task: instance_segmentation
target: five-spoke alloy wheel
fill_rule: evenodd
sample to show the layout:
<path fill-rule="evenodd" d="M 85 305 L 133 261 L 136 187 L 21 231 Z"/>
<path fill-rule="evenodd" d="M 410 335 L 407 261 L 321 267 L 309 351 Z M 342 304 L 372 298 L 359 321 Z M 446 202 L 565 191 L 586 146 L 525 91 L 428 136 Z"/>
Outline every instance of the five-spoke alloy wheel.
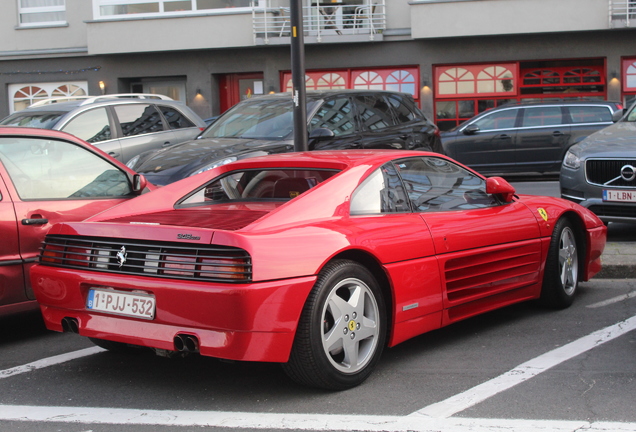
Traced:
<path fill-rule="evenodd" d="M 554 229 L 547 258 L 544 279 L 541 296 L 542 302 L 547 306 L 555 308 L 564 308 L 570 306 L 574 299 L 579 279 L 579 250 L 577 246 L 577 241 L 572 223 L 567 218 L 561 218 L 557 223 Z"/>
<path fill-rule="evenodd" d="M 303 310 L 289 362 L 283 368 L 291 378 L 300 383 L 326 389 L 339 390 L 350 388 L 361 383 L 369 376 L 379 359 L 385 344 L 387 327 L 385 305 L 379 285 L 371 273 L 363 266 L 356 262 L 345 260 L 339 260 L 328 264 L 320 274 Z"/>

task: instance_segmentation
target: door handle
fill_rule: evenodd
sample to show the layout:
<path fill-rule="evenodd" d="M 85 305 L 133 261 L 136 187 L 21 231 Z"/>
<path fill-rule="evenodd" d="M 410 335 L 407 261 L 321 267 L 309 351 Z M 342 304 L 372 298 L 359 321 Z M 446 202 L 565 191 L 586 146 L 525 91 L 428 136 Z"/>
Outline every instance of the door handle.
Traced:
<path fill-rule="evenodd" d="M 119 153 L 115 152 L 109 152 L 108 155 L 114 158 L 118 158 L 120 155 Z"/>
<path fill-rule="evenodd" d="M 171 145 L 171 142 L 167 141 L 168 142 L 164 142 L 162 146 L 162 147 L 166 147 Z"/>
<path fill-rule="evenodd" d="M 552 135 L 556 137 L 565 135 L 560 131 L 554 131 Z"/>
<path fill-rule="evenodd" d="M 48 223 L 48 219 L 44 218 L 26 218 L 21 220 L 22 225 L 42 225 Z"/>
<path fill-rule="evenodd" d="M 501 134 L 496 137 L 496 139 L 510 139 L 511 137 L 509 135 L 505 134 Z"/>

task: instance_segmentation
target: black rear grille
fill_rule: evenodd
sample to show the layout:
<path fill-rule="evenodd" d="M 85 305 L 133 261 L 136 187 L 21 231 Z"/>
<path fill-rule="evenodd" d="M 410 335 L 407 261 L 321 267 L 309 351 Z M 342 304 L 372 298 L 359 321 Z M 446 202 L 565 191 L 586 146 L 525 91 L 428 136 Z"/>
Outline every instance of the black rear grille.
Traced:
<path fill-rule="evenodd" d="M 42 265 L 121 274 L 177 279 L 238 283 L 250 282 L 252 278 L 251 258 L 245 250 L 233 247 L 149 241 L 136 241 L 116 239 L 53 235 L 47 235 L 40 252 L 39 261 Z"/>
<path fill-rule="evenodd" d="M 636 167 L 636 159 L 590 159 L 586 161 L 586 178 L 589 183 L 602 186 L 636 188 L 636 179 L 629 181 L 624 180 L 621 176 L 621 169 L 626 165 Z"/>

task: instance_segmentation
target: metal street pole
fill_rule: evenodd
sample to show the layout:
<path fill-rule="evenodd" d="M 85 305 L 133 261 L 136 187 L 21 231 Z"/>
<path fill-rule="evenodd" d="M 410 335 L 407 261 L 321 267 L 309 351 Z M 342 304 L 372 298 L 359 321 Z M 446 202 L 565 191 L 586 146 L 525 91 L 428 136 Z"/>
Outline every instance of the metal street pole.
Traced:
<path fill-rule="evenodd" d="M 306 101 L 304 39 L 302 8 L 302 0 L 290 0 L 291 47 L 292 91 L 292 97 L 294 105 L 293 113 L 294 129 L 294 151 L 308 151 L 308 145 Z"/>

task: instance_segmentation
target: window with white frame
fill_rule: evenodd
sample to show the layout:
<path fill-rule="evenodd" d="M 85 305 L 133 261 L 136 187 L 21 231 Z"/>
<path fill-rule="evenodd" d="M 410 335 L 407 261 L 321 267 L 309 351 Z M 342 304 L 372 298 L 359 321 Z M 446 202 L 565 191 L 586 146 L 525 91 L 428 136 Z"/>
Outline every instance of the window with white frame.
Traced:
<path fill-rule="evenodd" d="M 66 17 L 65 0 L 18 0 L 19 27 L 31 27 L 55 25 L 66 25 Z"/>
<path fill-rule="evenodd" d="M 93 0 L 94 19 L 109 18 L 135 18 L 170 15 L 192 15 L 222 11 L 226 12 L 246 10 L 250 9 L 253 4 L 258 7 L 264 7 L 266 0 Z"/>
<path fill-rule="evenodd" d="M 29 83 L 19 84 L 12 84 L 8 86 L 8 98 L 10 102 L 10 112 L 19 111 L 27 107 L 36 102 L 51 98 L 62 100 L 74 97 L 88 95 L 88 83 L 85 81 L 74 81 L 72 82 Z"/>

